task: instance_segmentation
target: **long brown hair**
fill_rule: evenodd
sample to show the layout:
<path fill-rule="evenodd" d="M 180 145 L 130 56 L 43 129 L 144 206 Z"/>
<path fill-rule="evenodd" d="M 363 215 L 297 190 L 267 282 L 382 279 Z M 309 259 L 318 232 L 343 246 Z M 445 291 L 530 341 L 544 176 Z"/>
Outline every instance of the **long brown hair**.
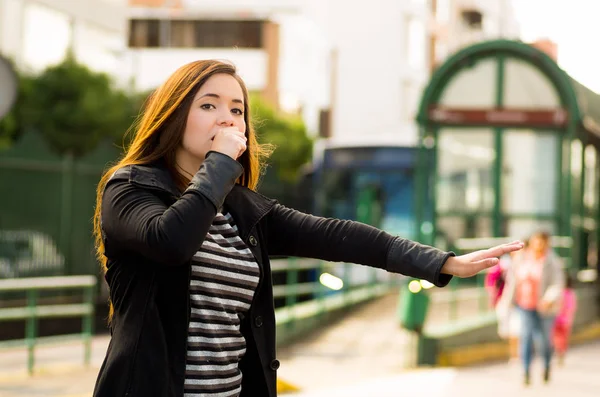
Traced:
<path fill-rule="evenodd" d="M 189 63 L 179 68 L 158 88 L 148 97 L 143 110 L 130 130 L 135 132 L 133 138 L 123 157 L 103 174 L 97 187 L 96 204 L 93 225 L 97 257 L 101 264 L 103 274 L 107 270 L 106 265 L 107 259 L 104 255 L 104 247 L 100 224 L 100 218 L 102 198 L 105 187 L 112 174 L 120 168 L 130 165 L 148 164 L 163 160 L 180 189 L 184 190 L 190 179 L 180 172 L 175 163 L 175 153 L 181 143 L 190 107 L 197 92 L 210 77 L 216 74 L 228 74 L 235 78 L 242 88 L 244 100 L 244 118 L 246 125 L 247 149 L 238 160 L 242 164 L 244 171 L 237 183 L 255 190 L 262 170 L 263 161 L 271 152 L 271 146 L 258 144 L 250 118 L 248 90 L 233 65 L 215 60 L 203 60 Z M 114 309 L 110 304 L 109 322 Z"/>

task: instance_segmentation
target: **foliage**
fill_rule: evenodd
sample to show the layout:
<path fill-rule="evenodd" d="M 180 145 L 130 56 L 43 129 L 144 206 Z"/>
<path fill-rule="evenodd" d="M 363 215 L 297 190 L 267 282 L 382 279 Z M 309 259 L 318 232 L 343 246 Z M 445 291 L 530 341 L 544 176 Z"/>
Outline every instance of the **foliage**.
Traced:
<path fill-rule="evenodd" d="M 307 134 L 306 127 L 301 118 L 297 116 L 283 114 L 277 111 L 257 95 L 252 95 L 251 102 L 252 118 L 259 142 L 273 144 L 275 149 L 268 162 L 269 168 L 276 172 L 278 179 L 286 183 L 294 183 L 297 179 L 301 167 L 311 159 L 313 142 Z"/>
<path fill-rule="evenodd" d="M 19 95 L 16 104 L 11 111 L 0 123 L 0 145 L 14 142 L 26 131 L 31 130 L 39 132 L 54 152 L 60 155 L 71 153 L 78 158 L 92 151 L 105 138 L 118 146 L 127 145 L 133 134 L 125 135 L 139 113 L 149 92 L 129 94 L 117 88 L 106 74 L 93 72 L 77 61 L 69 54 L 62 63 L 49 67 L 36 76 L 20 75 Z M 312 155 L 312 142 L 300 117 L 281 113 L 257 95 L 251 95 L 252 117 L 259 141 L 273 144 L 276 148 L 268 162 L 267 180 L 273 185 L 292 185 L 296 181 L 301 167 L 309 161 Z"/>
<path fill-rule="evenodd" d="M 112 88 L 108 75 L 92 72 L 86 67 L 75 62 L 71 56 L 62 63 L 47 69 L 35 80 L 35 96 L 30 99 L 30 121 L 33 129 L 40 131 L 52 148 L 60 154 L 70 152 L 76 156 L 80 156 L 94 149 L 101 140 L 127 128 L 127 97 L 124 93 Z"/>
<path fill-rule="evenodd" d="M 72 56 L 67 56 L 62 63 L 48 68 L 31 80 L 31 84 L 18 111 L 22 116 L 18 120 L 21 124 L 20 129 L 32 129 L 40 132 L 53 150 L 59 154 L 71 153 L 77 157 L 82 156 L 94 149 L 99 142 L 107 138 L 114 140 L 123 135 L 130 125 L 134 117 L 131 97 L 124 92 L 115 88 L 111 80 L 106 74 L 90 71 L 87 67 L 77 63 Z"/>

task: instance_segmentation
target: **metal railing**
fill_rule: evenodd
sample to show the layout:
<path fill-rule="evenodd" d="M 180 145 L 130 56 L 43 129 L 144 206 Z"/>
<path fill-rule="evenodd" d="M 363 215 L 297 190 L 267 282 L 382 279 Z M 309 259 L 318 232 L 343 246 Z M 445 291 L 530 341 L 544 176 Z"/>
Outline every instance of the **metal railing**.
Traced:
<path fill-rule="evenodd" d="M 466 286 L 455 280 L 453 280 L 446 289 L 440 290 L 431 295 L 432 304 L 436 306 L 438 312 L 443 312 L 445 316 L 435 319 L 439 321 L 446 321 L 450 323 L 469 317 L 485 315 L 493 310 L 490 306 L 488 293 L 484 286 L 480 285 L 479 280 L 474 286 Z M 485 277 L 478 276 L 477 279 Z"/>
<path fill-rule="evenodd" d="M 0 293 L 25 293 L 26 306 L 0 308 L 0 322 L 19 320 L 25 320 L 25 339 L 9 340 L 0 342 L 0 347 L 26 346 L 28 350 L 27 364 L 28 372 L 32 375 L 35 364 L 35 348 L 38 344 L 53 343 L 74 339 L 82 339 L 84 344 L 84 365 L 89 365 L 91 354 L 91 346 L 94 311 L 94 295 L 97 279 L 93 276 L 66 276 L 64 277 L 50 277 L 11 279 L 0 280 Z M 82 333 L 40 337 L 38 320 L 45 318 L 65 318 L 68 317 L 82 317 Z M 58 290 L 78 290 L 83 290 L 83 303 L 67 303 L 39 304 L 38 299 L 41 291 Z"/>
<path fill-rule="evenodd" d="M 383 295 L 389 292 L 396 291 L 401 285 L 405 285 L 411 279 L 400 275 L 393 275 L 382 270 L 367 268 L 353 264 L 337 264 L 310 259 L 290 258 L 289 259 L 272 261 L 272 271 L 275 278 L 277 274 L 285 274 L 285 283 L 273 286 L 274 298 L 283 300 L 284 304 L 276 310 L 276 319 L 278 326 L 284 325 L 288 330 L 296 327 L 299 322 L 310 318 L 317 319 L 325 313 L 345 308 Z M 468 316 L 480 316 L 490 312 L 488 293 L 484 287 L 485 274 L 481 274 L 472 280 L 460 280 L 455 277 L 447 288 L 435 290 L 431 295 L 432 302 L 436 307 L 435 322 L 452 323 Z M 320 280 L 322 275 L 331 276 L 340 288 L 336 290 L 327 285 L 326 279 Z M 311 272 L 310 281 L 299 281 L 301 272 Z M 356 269 L 362 268 L 362 275 L 358 281 L 354 281 Z"/>
<path fill-rule="evenodd" d="M 311 328 L 308 324 L 312 322 L 313 326 L 318 326 L 323 316 L 334 311 L 344 309 L 383 295 L 402 283 L 404 278 L 400 276 L 395 276 L 382 270 L 346 263 L 333 263 L 311 259 L 290 258 L 283 260 L 272 260 L 272 269 L 274 278 L 285 273 L 285 283 L 274 285 L 273 290 L 274 298 L 283 300 L 284 305 L 276 309 L 276 320 L 279 334 L 302 332 Z M 302 273 L 304 280 L 300 281 Z M 359 272 L 361 277 L 356 277 Z"/>

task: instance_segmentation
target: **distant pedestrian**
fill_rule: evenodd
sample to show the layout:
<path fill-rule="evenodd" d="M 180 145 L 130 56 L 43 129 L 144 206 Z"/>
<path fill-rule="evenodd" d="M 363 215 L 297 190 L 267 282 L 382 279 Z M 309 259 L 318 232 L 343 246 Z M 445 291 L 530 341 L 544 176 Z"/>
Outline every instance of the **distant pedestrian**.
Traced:
<path fill-rule="evenodd" d="M 562 296 L 564 287 L 564 276 L 562 268 L 562 263 L 550 247 L 550 235 L 545 232 L 538 232 L 531 236 L 527 249 L 512 262 L 507 278 L 507 284 L 499 305 L 502 307 L 502 311 L 510 310 L 511 305 L 516 304 L 521 314 L 521 326 L 520 349 L 524 373 L 524 385 L 530 385 L 530 371 L 533 354 L 534 336 L 541 341 L 541 353 L 543 358 L 544 368 L 543 376 L 544 382 L 548 382 L 551 376 L 552 340 L 552 331 L 555 318 L 560 308 L 560 300 Z"/>
<path fill-rule="evenodd" d="M 563 292 L 559 312 L 554 323 L 553 338 L 554 348 L 560 365 L 564 364 L 564 358 L 568 348 L 573 324 L 577 308 L 577 298 L 573 286 L 573 280 L 569 273 L 566 273 L 566 287 Z"/>

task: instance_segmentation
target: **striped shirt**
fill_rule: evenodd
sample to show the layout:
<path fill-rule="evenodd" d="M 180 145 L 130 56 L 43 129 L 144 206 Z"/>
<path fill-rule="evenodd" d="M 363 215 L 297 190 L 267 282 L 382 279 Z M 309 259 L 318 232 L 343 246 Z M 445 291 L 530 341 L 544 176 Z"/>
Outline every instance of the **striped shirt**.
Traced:
<path fill-rule="evenodd" d="M 197 397 L 202 396 L 221 397 L 238 396 L 241 392 L 242 375 L 238 365 L 246 350 L 246 342 L 240 330 L 240 316 L 249 310 L 259 279 L 260 273 L 258 265 L 252 253 L 240 237 L 237 228 L 231 215 L 218 213 L 215 218 L 199 251 L 193 257 L 190 284 L 190 306 L 191 314 L 189 326 L 185 382 L 185 397 Z"/>

